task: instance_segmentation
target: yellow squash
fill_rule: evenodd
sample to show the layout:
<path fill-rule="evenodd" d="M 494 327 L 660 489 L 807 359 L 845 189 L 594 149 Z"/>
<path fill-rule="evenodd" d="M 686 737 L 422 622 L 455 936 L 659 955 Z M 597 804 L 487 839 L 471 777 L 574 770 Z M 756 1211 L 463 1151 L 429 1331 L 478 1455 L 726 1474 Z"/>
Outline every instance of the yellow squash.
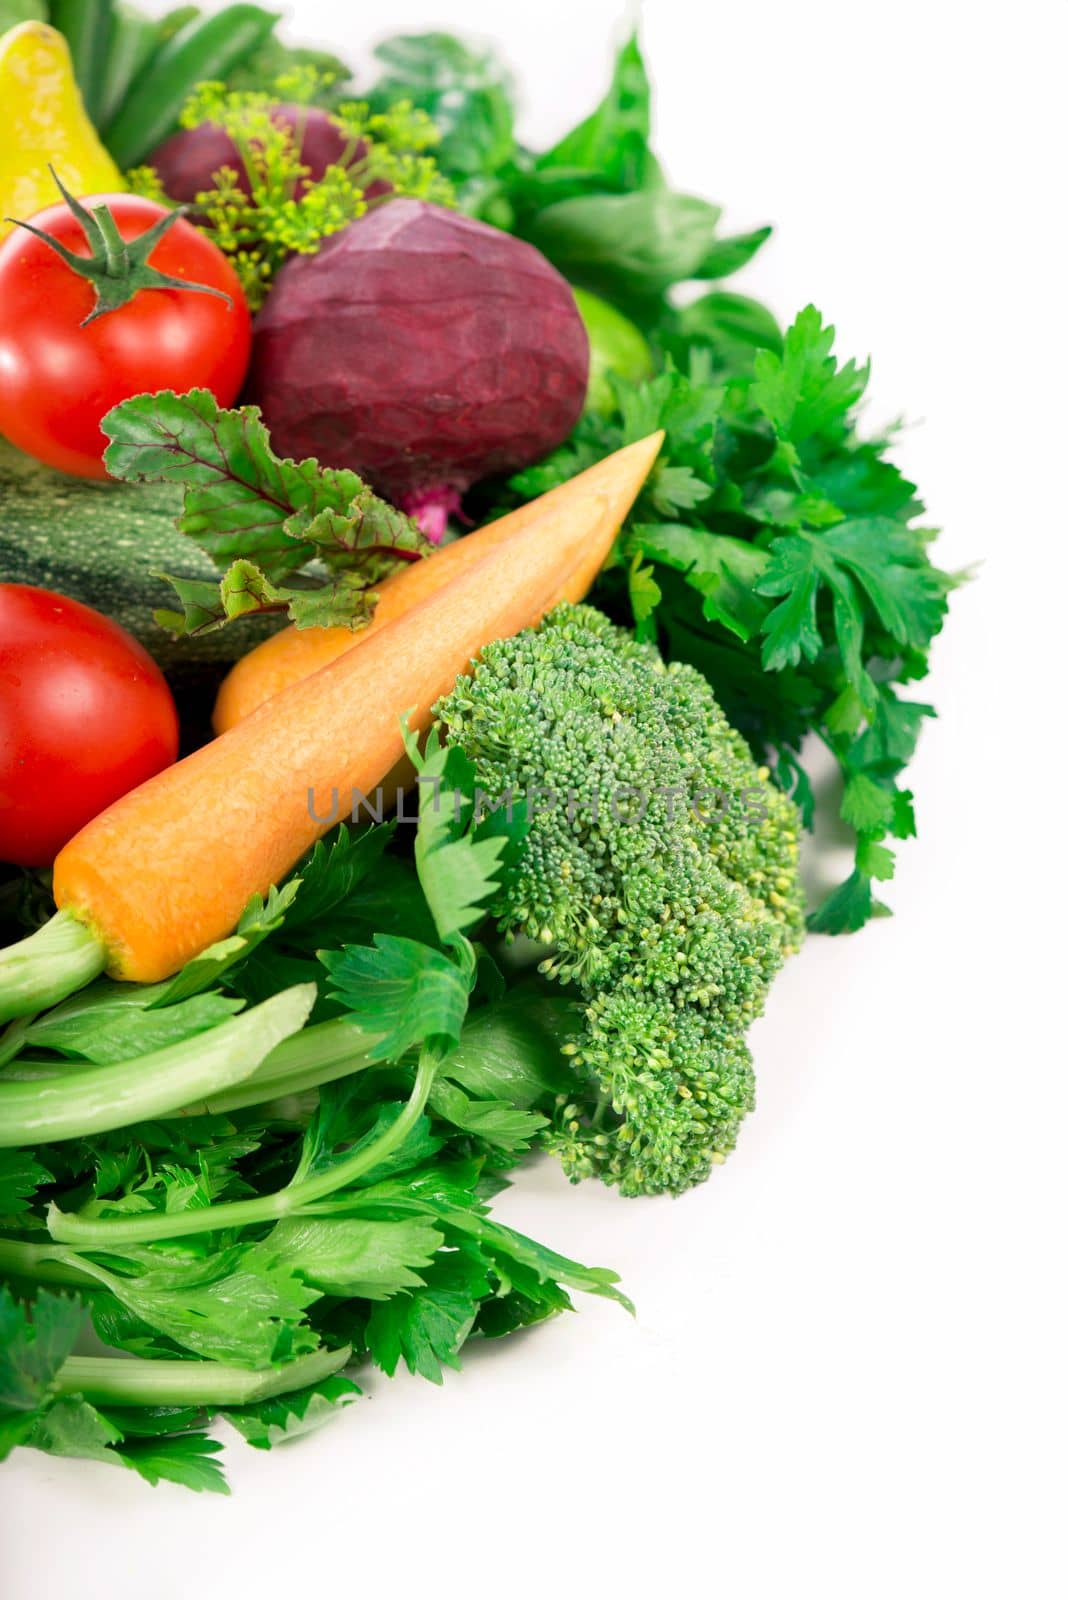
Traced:
<path fill-rule="evenodd" d="M 0 239 L 12 230 L 7 218 L 26 219 L 60 199 L 48 166 L 50 162 L 67 188 L 78 197 L 126 189 L 121 174 L 100 141 L 84 109 L 74 75 L 67 42 L 58 31 L 45 24 L 31 21 L 20 24 L 0 37 L 0 105 L 3 109 L 3 129 L 0 138 Z"/>

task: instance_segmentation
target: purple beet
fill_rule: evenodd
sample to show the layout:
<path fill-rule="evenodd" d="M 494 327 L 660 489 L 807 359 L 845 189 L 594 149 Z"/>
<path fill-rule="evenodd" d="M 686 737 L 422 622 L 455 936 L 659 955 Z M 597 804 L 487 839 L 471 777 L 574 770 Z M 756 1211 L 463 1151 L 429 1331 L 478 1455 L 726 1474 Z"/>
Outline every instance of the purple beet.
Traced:
<path fill-rule="evenodd" d="M 588 338 L 570 286 L 534 247 L 496 229 L 430 203 L 403 198 L 389 201 L 328 239 L 316 256 L 294 256 L 282 267 L 255 325 L 249 396 L 260 405 L 279 454 L 357 469 L 383 494 L 415 514 L 431 538 L 440 538 L 447 518 L 468 486 L 489 475 L 516 470 L 541 458 L 567 436 L 583 409 L 589 366 Z"/>
<path fill-rule="evenodd" d="M 249 187 L 244 165 L 232 138 L 219 124 L 205 123 L 195 128 L 179 131 L 162 143 L 148 160 L 158 173 L 165 192 L 174 200 L 189 204 L 198 193 L 213 187 L 213 175 L 226 165 L 237 172 L 239 187 L 248 195 Z M 367 152 L 362 140 L 354 146 L 338 123 L 323 109 L 281 102 L 270 111 L 273 122 L 290 129 L 299 146 L 301 162 L 309 168 L 309 177 L 297 186 L 298 196 L 309 184 L 320 180 L 328 166 L 339 163 L 349 166 L 357 164 Z"/>

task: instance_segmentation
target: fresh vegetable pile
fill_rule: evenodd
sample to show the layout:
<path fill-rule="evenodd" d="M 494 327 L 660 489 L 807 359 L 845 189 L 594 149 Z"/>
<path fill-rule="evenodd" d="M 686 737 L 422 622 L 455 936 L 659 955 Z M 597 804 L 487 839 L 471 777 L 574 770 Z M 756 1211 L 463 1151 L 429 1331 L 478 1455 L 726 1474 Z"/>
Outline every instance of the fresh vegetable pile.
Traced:
<path fill-rule="evenodd" d="M 621 49 L 606 99 L 549 152 L 516 141 L 507 73 L 449 35 L 401 36 L 379 46 L 380 77 L 355 96 L 347 68 L 274 40 L 275 17 L 250 4 L 202 17 L 194 5 L 158 21 L 107 0 L 8 0 L 0 15 L 0 91 L 12 122 L 0 157 L 0 1456 L 18 1443 L 133 1467 L 199 1489 L 225 1488 L 209 1423 L 223 1418 L 263 1449 L 307 1430 L 360 1393 L 346 1369 L 403 1365 L 437 1383 L 471 1336 L 497 1337 L 569 1307 L 571 1291 L 627 1301 L 607 1269 L 584 1267 L 514 1232 L 491 1216 L 491 1201 L 531 1152 L 549 1151 L 573 1180 L 598 1177 L 628 1196 L 682 1194 L 733 1150 L 756 1088 L 747 1034 L 782 963 L 801 946 L 800 838 L 816 809 L 806 768 L 813 735 L 844 777 L 839 809 L 856 838 L 855 868 L 806 918 L 812 929 L 851 932 L 882 908 L 873 886 L 893 875 L 891 841 L 914 832 L 904 773 L 930 706 L 906 696 L 923 676 L 955 579 L 937 569 L 915 489 L 857 424 L 868 368 L 839 360 L 822 314 L 809 305 L 784 330 L 759 303 L 723 287 L 770 231 L 724 236 L 717 206 L 672 191 L 649 147 L 650 89 L 636 39 Z"/>
<path fill-rule="evenodd" d="M 494 1338 L 568 1308 L 571 1289 L 622 1298 L 613 1273 L 573 1263 L 492 1220 L 488 1203 L 548 1120 L 534 1107 L 552 1103 L 567 1083 L 559 1048 L 574 1023 L 572 1006 L 531 986 L 506 998 L 496 968 L 465 937 L 508 835 L 478 836 L 468 809 L 458 826 L 421 823 L 418 874 L 384 851 L 393 827 L 338 835 L 270 898 L 251 907 L 234 935 L 159 986 L 96 985 L 5 1038 L 0 1121 L 0 1148 L 0 1268 L 12 1289 L 0 1291 L 0 1441 L 113 1462 L 204 1490 L 225 1487 L 204 1423 L 221 1415 L 261 1449 L 305 1431 L 360 1392 L 340 1371 L 358 1356 L 392 1374 L 400 1364 L 437 1383 L 473 1333 Z M 87 1316 L 99 1338 L 134 1360 L 72 1354 Z"/>

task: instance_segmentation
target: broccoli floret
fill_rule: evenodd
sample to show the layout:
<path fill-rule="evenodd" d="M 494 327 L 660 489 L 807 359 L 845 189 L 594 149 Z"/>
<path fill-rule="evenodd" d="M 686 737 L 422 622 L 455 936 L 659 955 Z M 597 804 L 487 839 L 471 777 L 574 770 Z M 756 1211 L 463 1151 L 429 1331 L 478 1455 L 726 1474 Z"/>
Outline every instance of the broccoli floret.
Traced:
<path fill-rule="evenodd" d="M 436 711 L 449 739 L 464 749 L 491 801 L 526 797 L 531 829 L 491 911 L 507 935 L 523 934 L 549 948 L 541 970 L 577 989 L 585 1004 L 585 1027 L 570 1048 L 576 1075 L 574 1091 L 557 1108 L 550 1143 L 573 1179 L 597 1175 L 628 1194 L 682 1191 L 702 1179 L 733 1147 L 740 1122 L 753 1103 L 753 1073 L 744 1033 L 762 1009 L 769 982 L 803 935 L 803 908 L 797 870 L 800 817 L 725 718 L 706 680 L 688 664 L 665 664 L 654 646 L 639 642 L 591 607 L 559 606 L 539 627 L 491 645 Z"/>

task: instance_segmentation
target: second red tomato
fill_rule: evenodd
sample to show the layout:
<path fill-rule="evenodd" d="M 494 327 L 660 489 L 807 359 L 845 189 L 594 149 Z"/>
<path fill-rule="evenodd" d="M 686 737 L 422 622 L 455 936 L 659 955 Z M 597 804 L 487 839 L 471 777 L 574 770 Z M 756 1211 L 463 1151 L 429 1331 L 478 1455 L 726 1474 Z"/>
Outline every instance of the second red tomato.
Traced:
<path fill-rule="evenodd" d="M 183 218 L 175 221 L 150 252 L 148 264 L 159 272 L 219 291 L 224 295 L 156 287 L 140 288 L 128 302 L 87 322 L 97 304 L 94 286 L 43 240 L 18 227 L 0 244 L 0 434 L 40 461 L 76 475 L 106 477 L 102 456 L 107 443 L 98 423 L 111 407 L 139 392 L 207 387 L 224 407 L 236 399 L 248 365 L 251 335 L 250 315 L 236 275 L 228 260 L 202 232 Z M 132 242 L 169 214 L 164 207 L 135 195 L 96 196 L 82 202 L 89 211 L 106 204 L 123 242 Z M 92 254 L 85 231 L 68 205 L 63 202 L 35 215 L 32 225 L 84 259 Z"/>
<path fill-rule="evenodd" d="M 44 867 L 81 827 L 123 794 L 172 763 L 178 750 L 178 722 L 174 703 L 162 673 L 141 645 L 114 622 L 75 600 L 44 590 L 16 584 L 0 584 L 0 861 Z"/>

